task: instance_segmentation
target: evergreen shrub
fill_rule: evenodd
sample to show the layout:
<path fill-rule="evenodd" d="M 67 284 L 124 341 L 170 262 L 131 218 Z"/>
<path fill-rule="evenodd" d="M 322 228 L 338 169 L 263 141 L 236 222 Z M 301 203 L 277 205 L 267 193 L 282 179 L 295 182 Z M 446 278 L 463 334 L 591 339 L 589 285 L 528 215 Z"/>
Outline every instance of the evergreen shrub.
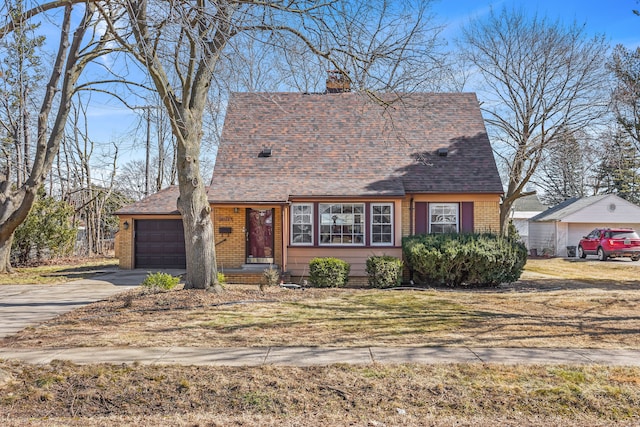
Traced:
<path fill-rule="evenodd" d="M 40 262 L 46 259 L 52 259 L 72 255 L 77 235 L 77 230 L 72 220 L 74 213 L 74 208 L 66 202 L 57 200 L 52 197 L 46 196 L 42 188 L 30 212 L 22 224 L 15 231 L 11 252 L 12 262 L 16 265 L 26 265 L 34 260 Z"/>
<path fill-rule="evenodd" d="M 489 233 L 469 233 L 467 234 L 435 234 L 411 236 L 403 238 L 403 253 L 408 266 L 414 273 L 414 279 L 427 284 L 454 286 L 496 286 L 502 283 L 510 283 L 519 279 L 525 265 L 527 252 L 524 244 L 513 239 Z"/>
<path fill-rule="evenodd" d="M 319 287 L 343 287 L 347 284 L 350 271 L 350 265 L 346 262 L 336 258 L 328 257 L 326 258 L 315 258 L 310 261 L 309 266 L 309 279 L 312 285 Z"/>
<path fill-rule="evenodd" d="M 371 287 L 378 288 L 389 288 L 401 285 L 402 277 L 403 264 L 402 260 L 392 256 L 385 255 L 383 256 L 372 256 L 367 259 L 366 264 L 366 270 L 368 277 L 368 283 Z"/>

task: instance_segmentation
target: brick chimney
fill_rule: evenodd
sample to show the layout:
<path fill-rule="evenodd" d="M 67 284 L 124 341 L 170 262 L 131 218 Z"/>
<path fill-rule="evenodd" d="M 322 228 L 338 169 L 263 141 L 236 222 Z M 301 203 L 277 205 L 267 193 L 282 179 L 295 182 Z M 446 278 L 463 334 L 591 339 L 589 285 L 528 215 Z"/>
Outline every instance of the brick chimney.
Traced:
<path fill-rule="evenodd" d="M 348 77 L 344 72 L 337 70 L 329 70 L 326 82 L 326 93 L 341 93 L 350 92 L 350 81 Z"/>

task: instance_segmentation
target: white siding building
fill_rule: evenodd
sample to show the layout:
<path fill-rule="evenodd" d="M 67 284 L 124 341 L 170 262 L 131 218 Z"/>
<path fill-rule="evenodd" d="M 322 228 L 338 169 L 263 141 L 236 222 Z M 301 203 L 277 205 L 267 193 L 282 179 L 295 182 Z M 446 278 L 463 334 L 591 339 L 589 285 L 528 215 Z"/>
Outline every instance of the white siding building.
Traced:
<path fill-rule="evenodd" d="M 528 237 L 530 250 L 535 250 L 538 255 L 567 256 L 567 246 L 577 246 L 581 238 L 596 228 L 614 227 L 632 228 L 640 232 L 640 207 L 613 194 L 570 199 L 533 217 L 529 221 L 529 228 Z"/>
<path fill-rule="evenodd" d="M 541 203 L 536 194 L 525 196 L 520 198 L 515 201 L 512 208 L 511 221 L 515 227 L 519 235 L 521 240 L 528 249 L 529 247 L 529 241 L 528 237 L 529 233 L 529 219 L 539 214 L 547 209 L 545 205 Z"/>

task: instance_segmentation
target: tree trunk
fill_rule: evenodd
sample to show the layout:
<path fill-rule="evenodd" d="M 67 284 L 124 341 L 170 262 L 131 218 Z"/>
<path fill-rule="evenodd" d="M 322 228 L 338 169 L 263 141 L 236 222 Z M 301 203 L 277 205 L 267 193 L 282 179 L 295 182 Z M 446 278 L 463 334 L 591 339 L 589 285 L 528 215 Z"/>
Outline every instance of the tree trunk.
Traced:
<path fill-rule="evenodd" d="M 13 234 L 10 234 L 7 239 L 0 235 L 0 273 L 7 273 L 12 272 L 11 259 L 11 250 L 13 239 Z"/>
<path fill-rule="evenodd" d="M 30 187 L 23 187 L 17 191 L 8 195 L 2 195 L 2 203 L 0 206 L 0 273 L 12 272 L 11 261 L 11 248 L 15 230 L 24 220 L 28 214 L 35 200 L 37 189 Z"/>
<path fill-rule="evenodd" d="M 511 214 L 511 209 L 514 203 L 506 198 L 500 206 L 500 235 L 507 235 L 508 231 L 508 227 Z"/>
<path fill-rule="evenodd" d="M 211 211 L 203 181 L 201 177 L 199 156 L 201 131 L 197 124 L 191 122 L 188 128 L 191 132 L 184 138 L 184 143 L 178 143 L 178 177 L 180 194 L 177 205 L 182 215 L 185 236 L 186 264 L 187 275 L 185 282 L 185 289 L 203 289 L 221 293 L 222 289 L 217 279 L 213 233 L 213 226 L 210 215 Z"/>

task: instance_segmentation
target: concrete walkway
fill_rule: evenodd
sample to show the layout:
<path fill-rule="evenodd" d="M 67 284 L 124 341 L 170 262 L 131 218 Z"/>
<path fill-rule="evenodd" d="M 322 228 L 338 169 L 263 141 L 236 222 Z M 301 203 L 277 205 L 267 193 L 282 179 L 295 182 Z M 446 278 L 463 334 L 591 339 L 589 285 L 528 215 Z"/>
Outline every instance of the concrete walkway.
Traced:
<path fill-rule="evenodd" d="M 232 348 L 175 347 L 165 348 L 84 348 L 42 348 L 22 349 L 0 348 L 0 359 L 18 359 L 29 363 L 44 364 L 56 360 L 68 360 L 79 364 L 100 363 L 182 364 L 187 365 L 244 366 L 276 365 L 285 366 L 306 366 L 329 365 L 338 363 L 359 364 L 382 363 L 487 363 L 510 364 L 596 364 L 626 366 L 640 366 L 640 350 L 552 349 L 443 347 L 424 347 L 416 348 L 394 347 L 338 348 L 303 347 Z M 115 269 L 90 280 L 81 280 L 59 285 L 0 285 L 0 338 L 13 334 L 29 326 L 39 324 L 82 305 L 107 298 L 115 294 L 139 285 L 147 274 L 144 270 L 123 271 Z M 174 276 L 183 274 L 184 270 L 166 271 Z"/>
<path fill-rule="evenodd" d="M 125 363 L 230 366 L 258 366 L 265 365 L 288 366 L 322 366 L 336 364 L 406 363 L 427 364 L 457 363 L 524 364 L 560 364 L 583 365 L 640 366 L 640 351 L 634 350 L 554 349 L 488 348 L 431 347 L 421 348 L 378 347 L 352 348 L 280 347 L 256 348 L 211 348 L 189 347 L 155 348 L 88 348 L 20 349 L 0 348 L 0 359 L 15 359 L 35 364 L 45 364 L 55 360 L 67 360 L 79 364 L 102 363 L 121 364 Z"/>
<path fill-rule="evenodd" d="M 104 273 L 97 276 L 93 279 L 84 279 L 56 285 L 0 285 L 0 338 L 13 334 L 29 326 L 36 325 L 83 305 L 108 298 L 113 295 L 132 288 L 142 283 L 148 272 L 144 270 L 121 270 L 112 267 L 105 269 Z M 184 273 L 184 270 L 167 270 L 166 272 L 176 276 Z"/>

